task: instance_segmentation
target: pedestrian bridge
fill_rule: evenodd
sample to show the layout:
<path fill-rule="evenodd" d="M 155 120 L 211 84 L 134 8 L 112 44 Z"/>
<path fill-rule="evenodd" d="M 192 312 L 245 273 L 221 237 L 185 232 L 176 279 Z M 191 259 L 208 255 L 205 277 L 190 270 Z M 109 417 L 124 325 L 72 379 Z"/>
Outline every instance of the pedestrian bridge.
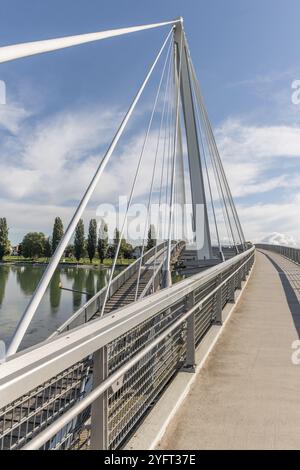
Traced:
<path fill-rule="evenodd" d="M 79 449 L 196 448 L 299 448 L 299 371 L 292 361 L 297 355 L 299 322 L 300 250 L 276 246 L 254 246 L 246 241 L 206 109 L 181 18 L 165 22 L 0 47 L 0 63 L 86 43 L 168 26 L 169 31 L 164 40 L 74 212 L 72 218 L 19 321 L 0 367 L 0 449 Z M 45 341 L 21 352 L 19 348 L 57 267 L 92 196 L 149 83 L 155 77 L 158 82 L 155 95 L 148 89 L 153 105 L 146 117 L 141 148 L 136 149 L 137 160 L 124 176 L 130 180 L 129 195 L 119 233 L 114 243 L 114 258 L 107 286 L 92 297 Z M 139 200 L 138 181 L 144 189 L 145 210 L 139 259 L 114 278 L 114 272 L 134 199 Z M 146 245 L 147 233 L 151 235 L 152 208 L 156 206 L 159 210 L 154 222 L 158 241 Z M 175 263 L 186 278 L 172 285 L 172 273 Z"/>
<path fill-rule="evenodd" d="M 281 247 L 282 254 L 275 252 L 279 247 L 268 246 L 255 251 L 254 247 L 239 255 L 101 318 L 96 319 L 9 358 L 0 368 L 1 448 L 45 449 L 134 448 L 157 446 L 164 449 L 249 448 L 299 448 L 300 417 L 298 411 L 300 378 L 298 368 L 292 361 L 292 345 L 299 337 L 300 318 L 299 293 L 300 276 L 299 251 Z M 170 403 L 175 400 L 176 405 L 165 422 L 157 422 L 157 412 L 167 396 Z M 210 339 L 205 360 L 199 361 L 198 353 Z M 187 382 L 176 397 L 176 386 L 178 380 Z M 156 440 L 150 434 L 155 428 Z"/>
<path fill-rule="evenodd" d="M 300 326 L 300 266 L 278 254 L 268 250 L 259 250 L 256 254 L 256 261 L 251 276 L 243 294 L 226 327 L 205 365 L 198 375 L 190 391 L 160 443 L 161 449 L 300 449 L 300 423 L 299 400 L 300 381 L 299 366 L 292 363 L 292 344 L 299 338 Z"/>

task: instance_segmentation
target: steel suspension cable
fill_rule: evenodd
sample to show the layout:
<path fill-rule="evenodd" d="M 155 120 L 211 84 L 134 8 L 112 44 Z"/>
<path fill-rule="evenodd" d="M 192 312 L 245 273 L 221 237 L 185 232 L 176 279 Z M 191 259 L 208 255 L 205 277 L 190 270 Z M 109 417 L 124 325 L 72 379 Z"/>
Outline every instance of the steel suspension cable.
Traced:
<path fill-rule="evenodd" d="M 203 119 L 205 129 L 206 137 L 210 149 L 211 159 L 211 160 L 215 169 L 215 172 L 217 176 L 219 187 L 221 192 L 222 198 L 221 200 L 223 201 L 225 211 L 233 243 L 235 247 L 237 252 L 238 252 L 237 244 L 236 244 L 234 232 L 230 218 L 229 212 L 228 209 L 226 202 L 226 197 L 222 183 L 222 179 L 219 171 L 213 150 L 212 144 L 209 133 L 208 132 L 207 124 L 204 117 L 204 121 Z M 203 108 L 201 112 L 203 116 Z"/>
<path fill-rule="evenodd" d="M 245 240 L 242 228 L 239 219 L 233 199 L 229 185 L 227 180 L 222 162 L 217 148 L 214 136 L 212 130 L 211 126 L 206 110 L 205 111 L 207 120 L 210 132 L 212 135 L 212 142 L 214 149 L 218 166 L 219 166 L 222 177 L 231 209 L 235 223 L 238 235 L 240 239 L 242 245 L 244 245 Z"/>
<path fill-rule="evenodd" d="M 165 103 L 167 88 L 166 88 L 165 92 L 163 108 L 158 135 L 154 161 L 151 181 L 148 201 L 147 208 L 147 215 L 145 223 L 144 230 L 142 248 L 137 279 L 135 295 L 135 302 L 137 299 L 141 273 L 142 263 L 144 254 L 146 233 L 149 220 L 149 214 L 150 214 L 154 182 L 156 171 L 158 154 L 161 134 L 163 121 L 164 117 L 165 107 Z M 165 74 L 167 63 L 168 62 L 172 44 L 174 43 L 171 40 L 169 47 L 165 63 L 163 69 L 157 93 L 153 110 L 153 116 L 155 111 L 162 84 Z"/>
<path fill-rule="evenodd" d="M 209 134 L 209 129 L 207 125 L 207 121 L 208 117 L 204 104 L 200 87 L 192 60 L 187 41 L 185 36 L 187 52 L 188 50 L 188 64 L 190 72 L 191 78 L 194 84 L 194 90 L 197 102 L 201 111 L 202 122 L 204 122 L 205 130 L 207 138 L 206 139 L 208 143 L 210 149 L 212 165 L 215 178 L 219 195 L 220 204 L 223 214 L 224 221 L 229 241 L 230 241 L 230 237 L 229 233 L 228 224 L 229 224 L 231 235 L 232 233 L 232 242 L 238 252 L 238 250 L 235 241 L 235 239 L 229 215 L 223 190 L 222 181 L 214 154 L 214 147 Z M 212 133 L 212 129 L 210 128 L 210 129 Z M 220 202 L 223 201 L 223 204 Z M 207 118 L 206 120 L 205 115 Z"/>
<path fill-rule="evenodd" d="M 18 324 L 7 351 L 7 356 L 14 354 L 17 350 L 38 307 L 63 254 L 84 211 L 114 150 L 145 88 L 160 57 L 163 52 L 173 30 L 173 26 L 165 40 L 139 89 L 126 114 L 107 151 L 97 169 L 91 181 L 72 218 L 64 235 L 56 249 L 31 299 Z"/>
<path fill-rule="evenodd" d="M 172 162 L 171 157 L 173 137 L 174 123 L 173 125 L 174 115 L 174 108 L 173 110 L 174 104 L 174 75 L 173 78 L 172 85 L 170 89 L 170 113 L 169 118 L 168 141 L 168 149 L 167 166 L 166 183 L 165 188 L 166 186 L 165 195 L 165 235 L 167 240 L 167 230 L 168 224 L 167 226 L 168 209 L 169 183 Z M 174 67 L 174 56 L 173 58 L 173 69 Z"/>
<path fill-rule="evenodd" d="M 174 71 L 175 83 L 176 97 L 175 120 L 175 128 L 173 148 L 172 174 L 171 176 L 170 199 L 169 221 L 168 228 L 168 246 L 166 262 L 166 281 L 167 285 L 171 284 L 170 270 L 171 254 L 171 237 L 172 229 L 173 213 L 174 191 L 175 173 L 176 165 L 176 161 L 177 139 L 179 128 L 179 121 L 180 99 L 181 70 L 182 61 L 183 41 L 183 36 L 181 36 L 179 56 L 179 69 L 177 73 L 176 67 L 177 61 L 176 62 L 177 49 L 174 43 Z M 176 77 L 178 72 L 178 78 Z"/>
<path fill-rule="evenodd" d="M 127 217 L 131 204 L 133 198 L 136 185 L 137 181 L 140 171 L 144 155 L 145 149 L 147 145 L 148 141 L 155 111 L 160 90 L 162 81 L 162 78 L 159 83 L 154 105 L 151 114 L 145 137 L 142 147 L 140 155 L 138 161 L 132 185 L 129 198 L 126 209 L 121 230 L 119 234 L 119 239 L 116 251 L 114 257 L 113 265 L 111 271 L 108 285 L 107 286 L 103 303 L 100 316 L 101 317 L 103 316 L 105 308 L 109 293 L 110 287 L 113 277 L 119 253 L 121 245 L 125 227 L 127 221 Z M 167 63 L 168 53 L 166 57 L 165 63 Z M 163 70 L 165 70 L 165 65 L 164 66 Z"/>
<path fill-rule="evenodd" d="M 163 185 L 165 174 L 165 165 L 168 171 L 168 160 L 166 163 L 166 155 L 167 143 L 168 131 L 170 123 L 171 103 L 171 75 L 173 54 L 171 54 L 170 58 L 168 71 L 168 75 L 165 93 L 164 110 L 168 93 L 168 98 L 165 122 L 163 152 L 161 168 L 161 174 L 159 191 L 158 214 L 158 227 L 157 240 L 161 234 L 161 239 L 163 239 L 164 233 L 164 225 L 163 227 L 164 220 L 161 213 L 162 198 L 163 190 Z M 154 259 L 153 264 L 156 265 L 157 253 L 157 243 L 156 241 Z M 153 291 L 154 289 L 154 275 L 153 277 Z"/>
<path fill-rule="evenodd" d="M 198 82 L 195 75 L 190 57 L 189 58 L 189 67 L 194 86 L 195 93 L 196 95 L 197 101 L 201 115 L 205 133 L 206 139 L 208 145 L 210 150 L 211 160 L 215 169 L 221 192 L 225 210 L 233 242 L 237 252 L 238 250 L 228 210 L 226 202 L 226 199 L 222 183 L 222 178 L 219 171 L 217 163 L 215 158 L 215 154 L 210 132 L 209 133 L 209 128 L 207 122 L 204 105 Z"/>
<path fill-rule="evenodd" d="M 220 239 L 217 221 L 216 214 L 215 210 L 211 184 L 208 168 L 206 155 L 206 151 L 204 147 L 203 139 L 201 129 L 201 123 L 200 119 L 198 106 L 195 106 L 196 110 L 196 116 L 199 128 L 200 139 L 200 143 L 202 148 L 202 152 L 204 161 L 205 169 L 208 185 L 211 203 L 216 233 L 218 246 L 222 261 L 224 262 L 225 260 L 221 244 Z"/>
<path fill-rule="evenodd" d="M 217 164 L 221 173 L 223 182 L 224 184 L 234 221 L 236 226 L 237 232 L 240 239 L 242 246 L 245 242 L 245 239 L 241 225 L 238 216 L 231 192 L 225 173 L 224 169 L 217 146 L 208 115 L 204 105 L 203 110 L 206 122 L 211 139 L 212 145 L 216 158 Z M 194 66 L 192 61 L 190 57 L 189 57 L 193 78 L 198 93 L 203 104 L 203 99 L 199 83 L 197 79 Z"/>

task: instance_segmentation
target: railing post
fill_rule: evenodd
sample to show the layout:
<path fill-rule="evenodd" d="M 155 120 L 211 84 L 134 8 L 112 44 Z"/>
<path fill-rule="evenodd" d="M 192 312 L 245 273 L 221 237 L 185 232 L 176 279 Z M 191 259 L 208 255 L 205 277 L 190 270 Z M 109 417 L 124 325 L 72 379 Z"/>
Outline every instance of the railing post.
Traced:
<path fill-rule="evenodd" d="M 106 450 L 108 447 L 108 394 L 106 390 L 92 405 L 91 412 L 91 433 L 90 446 L 91 450 Z M 94 353 L 93 358 L 93 388 L 95 388 L 106 379 L 108 375 L 107 352 L 107 348 L 104 347 Z"/>
<path fill-rule="evenodd" d="M 246 265 L 244 264 L 242 268 L 242 274 L 241 279 L 242 277 L 242 281 L 246 281 Z"/>
<path fill-rule="evenodd" d="M 219 287 L 215 295 L 215 318 L 214 323 L 220 325 L 222 325 L 223 322 L 222 317 L 222 289 L 223 288 Z M 217 285 L 220 285 L 222 281 L 222 276 L 219 274 L 217 277 Z"/>
<path fill-rule="evenodd" d="M 196 365 L 195 356 L 195 313 L 192 313 L 188 318 L 186 324 L 187 324 L 186 337 L 186 360 L 182 370 L 186 372 L 195 372 L 195 363 Z M 189 311 L 195 304 L 194 292 L 192 292 L 187 296 L 186 303 L 186 310 Z"/>
<path fill-rule="evenodd" d="M 239 291 L 242 287 L 242 279 L 241 270 L 239 269 L 237 273 L 237 281 L 238 279 L 237 285 L 237 289 L 239 289 Z"/>
<path fill-rule="evenodd" d="M 228 302 L 231 303 L 235 303 L 235 276 L 233 275 L 229 281 L 229 291 Z"/>

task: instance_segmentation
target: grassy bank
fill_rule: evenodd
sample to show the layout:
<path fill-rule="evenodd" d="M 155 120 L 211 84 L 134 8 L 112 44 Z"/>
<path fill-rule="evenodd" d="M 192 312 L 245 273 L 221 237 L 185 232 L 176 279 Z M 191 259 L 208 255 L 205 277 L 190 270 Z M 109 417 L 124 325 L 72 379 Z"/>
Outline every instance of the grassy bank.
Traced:
<path fill-rule="evenodd" d="M 104 260 L 103 265 L 100 261 L 99 258 L 95 258 L 90 262 L 89 258 L 82 258 L 79 262 L 74 258 L 62 258 L 61 264 L 80 265 L 99 266 L 99 265 L 107 267 L 111 266 L 114 261 L 110 258 Z M 18 263 L 32 264 L 37 263 L 42 263 L 44 264 L 49 262 L 49 259 L 44 257 L 31 259 L 20 256 L 6 256 L 3 258 L 3 262 L 19 264 Z M 128 266 L 136 260 L 134 259 L 124 259 L 120 258 L 117 262 L 117 266 Z"/>

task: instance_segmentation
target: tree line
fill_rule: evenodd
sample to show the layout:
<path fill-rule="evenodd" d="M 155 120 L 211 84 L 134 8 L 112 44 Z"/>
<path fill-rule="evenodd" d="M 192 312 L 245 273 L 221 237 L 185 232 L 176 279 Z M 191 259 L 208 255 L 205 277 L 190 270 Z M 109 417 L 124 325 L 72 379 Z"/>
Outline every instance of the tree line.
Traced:
<path fill-rule="evenodd" d="M 88 257 L 91 263 L 97 254 L 102 264 L 105 258 L 114 258 L 120 239 L 120 233 L 118 229 L 115 229 L 113 243 L 109 243 L 108 236 L 108 225 L 102 220 L 98 231 L 96 219 L 91 219 L 89 223 L 87 238 L 85 234 L 84 220 L 80 219 L 75 230 L 74 239 L 73 244 L 68 245 L 65 251 L 65 257 L 74 258 L 78 261 L 83 258 Z M 51 237 L 46 237 L 43 232 L 30 232 L 26 234 L 18 247 L 18 255 L 27 258 L 38 258 L 43 257 L 50 258 L 56 249 L 64 234 L 64 228 L 63 223 L 60 217 L 56 217 L 54 223 Z M 10 254 L 11 245 L 8 236 L 8 227 L 6 218 L 0 218 L 0 261 L 6 255 Z M 129 259 L 133 257 L 134 247 L 122 237 L 118 257 Z M 153 227 L 150 226 L 148 235 L 147 250 L 155 245 L 155 236 Z"/>

